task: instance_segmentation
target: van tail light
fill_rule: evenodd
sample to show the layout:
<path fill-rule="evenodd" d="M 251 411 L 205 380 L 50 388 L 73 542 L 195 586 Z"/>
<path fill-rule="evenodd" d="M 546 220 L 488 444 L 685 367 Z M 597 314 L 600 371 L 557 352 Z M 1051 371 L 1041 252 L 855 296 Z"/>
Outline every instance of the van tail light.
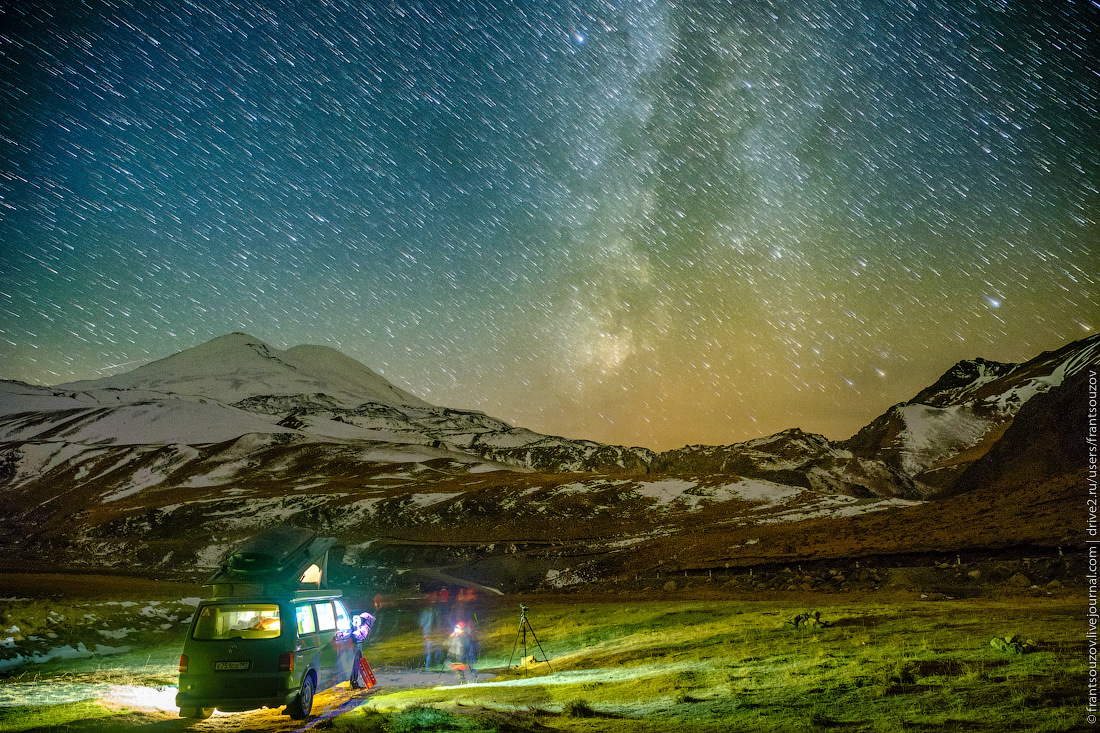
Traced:
<path fill-rule="evenodd" d="M 179 661 L 179 673 L 183 674 L 188 672 L 189 659 L 186 654 L 181 654 Z"/>
<path fill-rule="evenodd" d="M 278 672 L 292 672 L 294 669 L 294 652 L 284 652 L 279 656 L 278 663 Z"/>

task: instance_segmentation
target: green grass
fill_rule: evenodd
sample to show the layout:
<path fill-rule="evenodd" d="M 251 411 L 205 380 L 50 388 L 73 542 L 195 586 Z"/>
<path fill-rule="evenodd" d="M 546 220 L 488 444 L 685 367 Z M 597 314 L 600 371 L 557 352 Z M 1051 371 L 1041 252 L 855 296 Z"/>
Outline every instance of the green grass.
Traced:
<path fill-rule="evenodd" d="M 407 709 L 437 708 L 491 730 L 630 731 L 665 730 L 859 731 L 1006 730 L 1067 731 L 1083 727 L 1086 672 L 1080 641 L 1080 601 L 1067 598 L 1021 596 L 1003 600 L 982 599 L 886 602 L 873 599 L 846 603 L 820 596 L 816 605 L 783 601 L 613 602 L 602 600 L 529 599 L 529 618 L 554 670 L 541 663 L 526 671 L 505 668 L 519 630 L 506 605 L 482 615 L 482 669 L 498 668 L 491 684 L 452 688 L 416 689 L 375 696 L 359 711 L 343 716 L 342 724 L 354 731 L 356 715 L 378 721 Z M 372 648 L 373 663 L 415 665 L 420 650 L 420 634 L 405 632 Z M 992 637 L 1013 635 L 1038 643 L 1034 653 L 1014 655 L 990 647 Z M 825 625 L 797 629 L 789 620 L 804 610 L 820 610 Z"/>
<path fill-rule="evenodd" d="M 479 609 L 477 631 L 481 652 L 479 685 L 372 691 L 347 713 L 316 722 L 315 729 L 369 733 L 452 731 L 459 733 L 516 733 L 530 731 L 646 733 L 752 731 L 1083 731 L 1087 667 L 1082 638 L 1081 596 L 1043 596 L 1021 593 L 1008 597 L 931 601 L 912 596 L 777 595 L 769 600 L 662 600 L 559 595 L 502 599 Z M 156 645 L 137 644 L 132 653 L 99 659 L 55 660 L 8 677 L 7 683 L 32 678 L 157 686 L 173 685 L 178 631 L 173 629 Z M 93 700 L 49 706 L 0 708 L 0 731 L 51 730 L 121 730 L 156 723 L 169 725 L 170 714 L 150 715 Z M 376 670 L 389 665 L 416 668 L 421 663 L 422 639 L 412 611 L 405 611 L 396 632 L 365 650 Z M 529 633 L 527 652 L 540 660 L 527 669 L 520 668 L 519 602 L 529 605 L 528 619 L 542 649 Z M 1036 642 L 1032 653 L 1012 654 L 992 647 L 992 638 L 1012 636 Z M 824 624 L 795 627 L 793 617 L 817 610 Z"/>
<path fill-rule="evenodd" d="M 113 714 L 94 701 L 83 701 L 64 705 L 29 706 L 21 707 L 0 707 L 0 731 L 21 731 L 36 728 L 49 728 L 79 720 L 98 720 Z"/>

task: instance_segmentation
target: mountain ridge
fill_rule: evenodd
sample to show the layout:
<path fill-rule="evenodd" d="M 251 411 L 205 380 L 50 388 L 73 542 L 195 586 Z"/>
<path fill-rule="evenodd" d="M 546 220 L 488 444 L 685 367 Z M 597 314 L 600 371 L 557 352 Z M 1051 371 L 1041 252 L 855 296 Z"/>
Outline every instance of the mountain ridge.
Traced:
<path fill-rule="evenodd" d="M 803 556 L 825 556 L 965 543 L 965 537 L 946 536 L 949 514 L 963 477 L 971 483 L 962 496 L 988 496 L 1029 442 L 1068 440 L 1049 427 L 1078 391 L 1086 365 L 1100 363 L 1100 337 L 1093 336 L 1013 366 L 978 360 L 960 362 L 917 396 L 890 408 L 845 442 L 795 429 L 728 446 L 689 446 L 664 453 L 539 434 L 486 415 L 405 399 L 370 369 L 324 346 L 276 350 L 245 334 L 230 334 L 205 349 L 102 380 L 47 387 L 0 381 L 0 490 L 6 498 L 0 517 L 0 548 L 11 557 L 47 557 L 76 566 L 93 562 L 152 568 L 205 568 L 225 545 L 275 522 L 290 521 L 331 533 L 346 543 L 349 564 L 398 578 L 411 567 L 447 567 L 459 574 L 499 573 L 501 584 L 537 584 L 540 573 L 583 580 L 631 571 L 643 550 L 670 553 L 679 566 L 697 569 L 710 562 L 739 565 Z M 920 514 L 932 522 L 926 534 L 871 540 L 852 529 L 835 542 L 812 528 L 823 522 L 843 522 L 845 527 L 894 527 L 895 522 L 872 520 L 888 508 L 913 513 L 924 505 L 940 507 Z M 1012 485 L 1006 516 L 1018 517 L 1046 487 L 1065 486 L 1076 464 L 1025 459 L 1038 467 L 1027 486 Z M 1023 527 L 1002 529 L 1001 536 L 1040 545 L 1045 536 Z M 712 544 L 697 553 L 676 542 L 703 531 Z M 1052 508 L 1040 528 L 1049 534 L 1061 515 Z M 293 362 L 325 363 L 308 373 Z M 987 499 L 960 499 L 957 507 L 971 507 Z M 164 392 L 181 384 L 199 394 Z"/>
<path fill-rule="evenodd" d="M 522 469 L 560 471 L 604 470 L 653 473 L 700 472 L 767 478 L 826 492 L 924 498 L 946 490 L 968 465 L 997 441 L 1025 401 L 1056 386 L 1087 362 L 1100 360 L 1100 337 L 1094 336 L 1044 353 L 1020 365 L 977 359 L 960 361 L 910 400 L 896 404 L 845 441 L 835 441 L 795 428 L 727 446 L 689 446 L 659 453 L 640 447 L 614 446 L 535 433 L 479 412 L 434 406 L 398 388 L 361 363 L 327 346 L 299 345 L 283 352 L 246 333 L 232 333 L 116 376 L 43 388 L 11 382 L 0 387 L 0 411 L 11 413 L 14 393 L 30 403 L 37 389 L 40 407 L 52 398 L 59 421 L 42 420 L 37 434 L 28 415 L 0 420 L 0 437 L 10 440 L 59 439 L 96 443 L 215 443 L 246 432 L 299 433 L 324 441 L 367 440 L 434 447 Z M 114 427 L 118 422 L 139 424 L 144 415 L 158 428 L 126 435 Z M 150 417 L 158 404 L 173 416 Z M 171 424 L 195 426 L 171 436 Z M 208 426 L 211 432 L 204 441 L 199 425 Z"/>

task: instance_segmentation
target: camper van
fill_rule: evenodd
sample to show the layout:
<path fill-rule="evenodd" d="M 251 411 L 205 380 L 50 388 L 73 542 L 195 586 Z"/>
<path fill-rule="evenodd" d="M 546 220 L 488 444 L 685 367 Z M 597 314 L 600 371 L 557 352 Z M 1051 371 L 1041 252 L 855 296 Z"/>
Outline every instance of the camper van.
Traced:
<path fill-rule="evenodd" d="M 260 534 L 233 552 L 206 584 L 212 589 L 211 597 L 200 603 L 189 627 L 179 665 L 179 683 L 176 701 L 182 718 L 207 718 L 216 710 L 231 712 L 286 706 L 286 713 L 299 720 L 310 716 L 315 693 L 346 681 L 357 688 L 361 652 L 351 615 L 341 599 L 341 591 L 327 588 L 327 552 L 336 541 L 299 528 L 281 526 Z"/>

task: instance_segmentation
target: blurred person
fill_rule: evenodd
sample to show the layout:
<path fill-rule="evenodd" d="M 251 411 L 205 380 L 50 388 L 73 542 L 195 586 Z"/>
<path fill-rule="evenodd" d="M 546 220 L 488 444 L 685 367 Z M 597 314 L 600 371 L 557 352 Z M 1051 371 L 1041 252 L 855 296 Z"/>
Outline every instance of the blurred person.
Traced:
<path fill-rule="evenodd" d="M 463 684 L 466 680 L 465 674 L 468 669 L 472 674 L 475 680 L 477 675 L 474 662 L 474 646 L 470 628 L 465 622 L 458 622 L 455 626 L 450 638 L 447 655 L 448 663 L 452 670 L 456 672 L 459 682 Z"/>
<path fill-rule="evenodd" d="M 424 641 L 425 669 L 430 670 L 435 662 L 436 654 L 434 639 L 436 628 L 440 620 L 440 612 L 436 600 L 436 594 L 429 594 L 426 604 L 420 612 L 419 623 Z M 442 656 L 442 648 L 439 655 Z"/>

